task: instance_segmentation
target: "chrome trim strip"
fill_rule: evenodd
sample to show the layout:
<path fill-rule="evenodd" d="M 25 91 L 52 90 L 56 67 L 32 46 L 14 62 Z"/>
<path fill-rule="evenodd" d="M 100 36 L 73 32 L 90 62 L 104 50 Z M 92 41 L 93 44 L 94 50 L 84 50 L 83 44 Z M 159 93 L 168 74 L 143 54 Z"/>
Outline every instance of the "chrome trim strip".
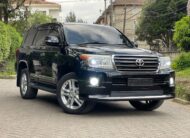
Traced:
<path fill-rule="evenodd" d="M 157 58 L 159 56 L 155 55 L 133 55 L 119 54 L 114 54 L 115 56 L 119 56 L 132 57 L 148 57 L 152 58 L 153 57 Z"/>
<path fill-rule="evenodd" d="M 115 55 L 112 55 L 112 63 L 113 67 L 117 72 L 117 67 L 116 67 L 114 59 Z"/>
<path fill-rule="evenodd" d="M 167 95 L 155 96 L 136 96 L 122 97 L 112 97 L 108 95 L 90 95 L 87 97 L 91 99 L 102 100 L 143 100 L 148 99 L 146 100 L 151 99 L 167 99 L 175 97 L 174 96 L 170 94 L 171 95 Z"/>

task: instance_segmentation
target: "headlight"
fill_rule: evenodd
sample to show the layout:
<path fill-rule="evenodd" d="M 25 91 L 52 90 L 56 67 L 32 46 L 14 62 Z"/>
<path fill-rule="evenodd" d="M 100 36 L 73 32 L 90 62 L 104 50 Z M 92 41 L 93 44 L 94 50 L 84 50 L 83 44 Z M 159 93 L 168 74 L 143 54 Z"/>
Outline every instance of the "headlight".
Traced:
<path fill-rule="evenodd" d="M 169 69 L 171 68 L 171 62 L 170 57 L 161 57 L 159 58 L 160 64 L 160 70 Z"/>
<path fill-rule="evenodd" d="M 96 55 L 86 54 L 82 54 L 81 56 L 80 54 L 80 59 L 84 61 L 85 61 L 85 62 L 89 67 L 98 68 L 109 69 L 113 69 L 112 58 L 112 56 L 106 55 Z"/>

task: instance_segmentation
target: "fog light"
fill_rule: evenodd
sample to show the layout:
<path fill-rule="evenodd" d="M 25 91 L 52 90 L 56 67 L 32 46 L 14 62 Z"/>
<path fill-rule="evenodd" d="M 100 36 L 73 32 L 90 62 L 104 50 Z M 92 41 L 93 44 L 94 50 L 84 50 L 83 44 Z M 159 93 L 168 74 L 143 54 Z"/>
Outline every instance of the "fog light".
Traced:
<path fill-rule="evenodd" d="M 94 77 L 90 78 L 90 84 L 93 86 L 98 86 L 99 84 L 99 79 Z"/>
<path fill-rule="evenodd" d="M 174 86 L 175 84 L 174 78 L 172 76 L 170 79 L 170 86 Z"/>
<path fill-rule="evenodd" d="M 90 61 L 92 65 L 96 65 L 97 63 L 98 62 L 94 59 L 93 59 Z"/>

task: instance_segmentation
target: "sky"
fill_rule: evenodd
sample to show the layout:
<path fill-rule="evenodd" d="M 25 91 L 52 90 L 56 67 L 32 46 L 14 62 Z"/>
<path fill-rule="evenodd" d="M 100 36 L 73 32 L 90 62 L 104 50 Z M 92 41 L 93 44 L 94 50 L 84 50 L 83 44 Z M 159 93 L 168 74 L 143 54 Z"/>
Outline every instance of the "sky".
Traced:
<path fill-rule="evenodd" d="M 99 12 L 104 10 L 104 0 L 46 0 L 48 1 L 60 3 L 62 6 L 62 12 L 60 16 L 64 19 L 68 14 L 71 11 L 75 12 L 77 18 L 80 18 L 89 23 L 91 23 L 95 22 L 97 18 L 101 15 L 101 12 Z M 109 0 L 107 0 L 107 1 L 109 5 Z"/>

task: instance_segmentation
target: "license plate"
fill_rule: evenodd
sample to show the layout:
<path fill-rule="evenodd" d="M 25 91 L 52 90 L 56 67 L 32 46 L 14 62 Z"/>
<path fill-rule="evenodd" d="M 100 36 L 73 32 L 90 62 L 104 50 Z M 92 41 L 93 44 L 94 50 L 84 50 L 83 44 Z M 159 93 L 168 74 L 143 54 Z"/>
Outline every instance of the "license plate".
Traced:
<path fill-rule="evenodd" d="M 151 78 L 128 78 L 128 86 L 152 86 L 153 82 L 153 79 Z"/>

